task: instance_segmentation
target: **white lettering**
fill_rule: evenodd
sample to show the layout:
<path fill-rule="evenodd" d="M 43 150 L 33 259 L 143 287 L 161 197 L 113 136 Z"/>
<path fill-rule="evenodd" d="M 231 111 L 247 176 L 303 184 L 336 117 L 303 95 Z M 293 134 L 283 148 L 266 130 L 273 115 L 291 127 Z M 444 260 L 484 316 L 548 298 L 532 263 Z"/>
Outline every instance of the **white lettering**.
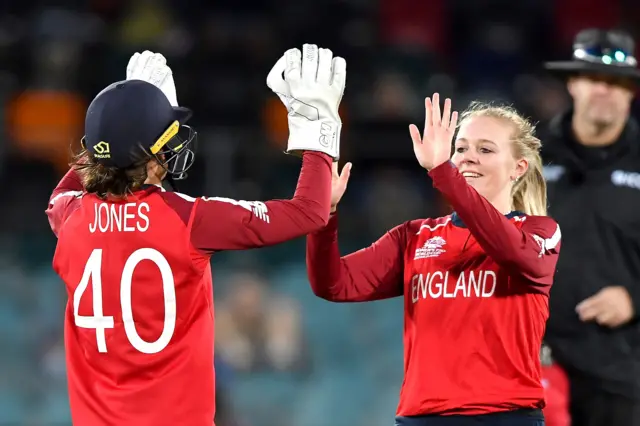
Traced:
<path fill-rule="evenodd" d="M 110 204 L 102 202 L 94 205 L 94 222 L 89 224 L 89 230 L 92 234 L 98 231 L 103 233 L 108 232 L 144 232 L 148 230 L 150 222 L 147 214 L 150 210 L 150 206 L 144 202 L 140 203 Z"/>
<path fill-rule="evenodd" d="M 497 281 L 496 277 L 495 272 L 488 270 L 484 272 L 484 276 L 482 282 L 482 297 L 487 298 L 493 296 L 496 288 Z"/>
<path fill-rule="evenodd" d="M 433 298 L 441 297 L 444 290 L 444 284 L 446 281 L 447 276 L 443 276 L 442 272 L 438 271 L 430 274 L 432 276 L 428 280 L 428 289 L 429 295 Z M 426 291 L 423 291 L 423 298 L 427 298 L 425 297 Z M 434 292 L 434 287 L 438 291 Z M 437 277 L 438 281 L 434 281 Z"/>
<path fill-rule="evenodd" d="M 122 209 L 122 205 L 118 205 L 112 204 L 110 206 L 110 217 L 109 215 L 110 223 L 110 227 L 109 225 L 110 232 L 113 232 L 114 224 L 115 224 L 117 230 L 121 229 L 122 223 L 122 217 L 116 209 L 117 207 L 120 211 Z"/>
<path fill-rule="evenodd" d="M 472 271 L 461 272 L 457 277 L 453 276 L 451 280 L 449 279 L 450 271 L 435 271 L 424 274 L 416 274 L 411 277 L 410 284 L 411 299 L 412 303 L 417 303 L 420 299 L 459 298 L 489 298 L 494 296 L 497 285 L 497 277 L 495 272 L 490 270 Z"/>
<path fill-rule="evenodd" d="M 455 293 L 450 291 L 451 292 L 447 292 L 448 287 L 450 287 L 448 281 L 448 271 L 445 275 L 446 279 L 444 280 L 442 284 L 443 288 L 443 297 L 446 298 L 453 298 L 455 297 Z"/>
<path fill-rule="evenodd" d="M 482 278 L 483 273 L 480 270 L 477 280 L 473 270 L 471 271 L 469 279 L 469 293 L 470 295 L 472 288 L 476 297 L 480 297 L 481 294 Z"/>
<path fill-rule="evenodd" d="M 97 228 L 97 223 L 99 222 L 98 217 L 98 204 L 94 204 L 94 222 L 89 224 L 89 229 L 90 233 L 95 233 L 95 232 Z"/>
<path fill-rule="evenodd" d="M 454 296 L 452 297 L 457 297 L 458 291 L 462 291 L 462 297 L 466 298 L 467 296 L 468 298 L 468 292 L 466 291 L 465 276 L 464 274 L 460 274 L 456 283 L 456 285 L 454 291 Z"/>
<path fill-rule="evenodd" d="M 127 232 L 131 232 L 135 230 L 135 229 L 132 223 L 131 223 L 134 218 L 135 220 L 136 215 L 130 211 L 132 207 L 135 207 L 135 203 L 128 203 L 124 205 L 124 231 Z M 123 228 L 118 228 L 118 230 L 122 229 Z"/>
<path fill-rule="evenodd" d="M 636 189 L 640 189 L 640 173 L 634 172 L 630 172 L 621 170 L 617 170 L 612 172 L 611 179 L 612 183 L 617 186 L 624 186 Z"/>
<path fill-rule="evenodd" d="M 419 290 L 422 286 L 422 274 L 418 274 L 411 277 L 411 291 L 412 303 L 416 303 L 419 299 Z M 425 297 L 424 295 L 423 298 Z"/>
<path fill-rule="evenodd" d="M 543 175 L 545 179 L 550 182 L 554 182 L 559 180 L 563 176 L 565 172 L 565 168 L 563 166 L 555 165 L 548 165 L 543 167 Z"/>
<path fill-rule="evenodd" d="M 145 232 L 148 230 L 150 222 L 148 217 L 146 213 L 149 213 L 150 209 L 149 205 L 144 202 L 138 205 L 138 210 L 137 215 L 138 213 L 139 220 L 137 224 L 138 230 L 141 232 Z"/>
<path fill-rule="evenodd" d="M 109 216 L 108 205 L 104 203 L 101 203 L 98 207 L 98 212 L 97 217 L 99 229 L 100 232 L 106 232 L 109 228 Z M 105 217 L 103 221 L 103 211 L 104 209 L 104 213 Z"/>

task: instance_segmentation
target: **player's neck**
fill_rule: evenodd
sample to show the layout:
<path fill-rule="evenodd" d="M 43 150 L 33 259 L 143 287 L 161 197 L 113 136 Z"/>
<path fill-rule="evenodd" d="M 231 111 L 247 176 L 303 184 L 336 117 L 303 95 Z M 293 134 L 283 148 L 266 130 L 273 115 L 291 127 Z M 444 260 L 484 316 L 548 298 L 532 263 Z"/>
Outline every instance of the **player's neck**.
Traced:
<path fill-rule="evenodd" d="M 152 185 L 161 186 L 162 182 L 158 177 L 154 176 L 150 177 L 147 177 L 147 178 L 144 183 L 144 184 L 148 185 Z"/>
<path fill-rule="evenodd" d="M 147 178 L 144 183 L 150 185 L 162 186 L 162 181 L 166 175 L 166 172 L 159 176 L 158 173 L 154 173 L 155 171 L 156 170 L 152 170 L 147 172 Z"/>
<path fill-rule="evenodd" d="M 497 196 L 492 199 L 488 200 L 496 210 L 500 212 L 505 215 L 511 213 L 513 210 L 512 198 L 509 193 L 507 197 L 502 194 L 498 194 Z"/>
<path fill-rule="evenodd" d="M 147 177 L 144 184 L 151 185 L 162 186 L 162 181 L 168 174 L 167 170 L 163 167 L 157 162 L 151 159 L 147 165 Z"/>

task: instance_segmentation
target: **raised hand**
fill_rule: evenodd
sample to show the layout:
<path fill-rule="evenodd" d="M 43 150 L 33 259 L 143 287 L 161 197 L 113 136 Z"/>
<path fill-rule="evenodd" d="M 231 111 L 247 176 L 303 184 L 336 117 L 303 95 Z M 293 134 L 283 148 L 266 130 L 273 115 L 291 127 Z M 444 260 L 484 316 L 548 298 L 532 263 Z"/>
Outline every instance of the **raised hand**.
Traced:
<path fill-rule="evenodd" d="M 451 146 L 457 123 L 458 117 L 458 111 L 451 112 L 451 101 L 449 98 L 445 99 L 443 112 L 441 113 L 438 93 L 433 93 L 433 100 L 428 97 L 425 100 L 425 125 L 422 137 L 419 130 L 416 125 L 411 124 L 409 128 L 410 134 L 413 142 L 414 152 L 419 164 L 425 169 L 430 170 L 449 160 L 451 152 Z"/>
<path fill-rule="evenodd" d="M 344 93 L 346 81 L 346 61 L 340 57 L 334 57 L 332 51 L 312 44 L 304 44 L 302 51 L 296 48 L 288 50 L 276 63 L 267 77 L 267 86 L 280 97 L 288 112 L 289 130 L 288 153 L 299 153 L 305 151 L 317 151 L 325 153 L 338 160 L 340 148 L 340 136 L 342 125 L 338 110 Z"/>
<path fill-rule="evenodd" d="M 138 52 L 133 54 L 128 63 L 126 71 L 126 80 L 134 79 L 146 81 L 158 87 L 167 97 L 172 106 L 176 107 L 178 104 L 175 85 L 171 68 L 167 65 L 165 57 L 161 54 L 148 51 Z"/>
<path fill-rule="evenodd" d="M 331 196 L 331 213 L 335 212 L 337 206 L 340 201 L 346 190 L 352 167 L 352 163 L 348 162 L 343 167 L 341 173 L 338 173 L 338 163 L 333 161 L 332 166 L 332 173 Z"/>

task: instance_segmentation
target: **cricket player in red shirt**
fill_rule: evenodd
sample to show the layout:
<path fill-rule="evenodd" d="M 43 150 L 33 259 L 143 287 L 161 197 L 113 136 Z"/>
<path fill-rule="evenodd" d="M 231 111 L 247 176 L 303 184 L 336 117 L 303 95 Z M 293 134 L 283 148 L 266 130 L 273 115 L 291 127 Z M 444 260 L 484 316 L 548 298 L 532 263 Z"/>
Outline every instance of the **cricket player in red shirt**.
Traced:
<path fill-rule="evenodd" d="M 169 176 L 180 180 L 193 162 L 195 133 L 184 124 L 192 113 L 185 108 L 178 107 L 171 73 L 161 55 L 146 52 L 131 59 L 129 79 L 109 85 L 92 101 L 86 115 L 84 150 L 52 193 L 47 212 L 51 226 L 58 239 L 53 266 L 66 285 L 69 297 L 65 317 L 65 343 L 69 393 L 73 424 L 81 426 L 212 426 L 215 414 L 214 345 L 214 312 L 210 257 L 217 251 L 264 247 L 299 237 L 325 226 L 329 218 L 332 161 L 338 157 L 341 125 L 337 110 L 345 85 L 346 63 L 328 50 L 305 44 L 302 51 L 293 48 L 276 65 L 270 75 L 286 75 L 290 132 L 288 151 L 302 154 L 302 169 L 293 199 L 262 202 L 237 201 L 225 198 L 191 197 L 162 189 L 161 183 Z"/>
<path fill-rule="evenodd" d="M 540 142 L 533 134 L 533 126 L 511 109 L 475 104 L 463 115 L 455 143 L 454 155 L 450 158 L 457 117 L 448 98 L 440 114 L 439 97 L 426 98 L 426 122 L 423 137 L 415 125 L 410 127 L 416 157 L 455 212 L 444 218 L 411 220 L 391 230 L 371 246 L 343 257 L 339 254 L 336 207 L 345 189 L 351 165 L 347 164 L 339 176 L 335 167 L 332 197 L 332 214 L 328 226 L 307 236 L 307 258 L 308 274 L 314 293 L 327 300 L 337 302 L 361 302 L 404 296 L 404 376 L 396 418 L 396 426 L 476 425 L 523 426 L 543 426 L 544 389 L 541 382 L 540 350 L 548 313 L 548 297 L 560 248 L 560 231 L 557 223 L 546 215 L 546 193 L 539 154 Z"/>

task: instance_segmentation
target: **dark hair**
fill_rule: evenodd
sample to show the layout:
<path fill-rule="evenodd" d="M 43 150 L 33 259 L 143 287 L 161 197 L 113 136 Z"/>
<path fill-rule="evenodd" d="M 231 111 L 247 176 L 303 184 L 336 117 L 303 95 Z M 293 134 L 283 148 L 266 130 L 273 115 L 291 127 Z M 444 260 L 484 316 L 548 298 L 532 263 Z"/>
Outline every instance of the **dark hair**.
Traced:
<path fill-rule="evenodd" d="M 147 170 L 146 166 L 149 160 L 148 158 L 127 168 L 121 168 L 103 165 L 95 162 L 93 156 L 85 149 L 83 149 L 75 155 L 74 155 L 70 166 L 79 173 L 81 179 L 86 192 L 95 194 L 100 198 L 105 198 L 108 196 L 119 198 L 126 198 L 127 194 L 139 190 L 147 179 Z"/>

